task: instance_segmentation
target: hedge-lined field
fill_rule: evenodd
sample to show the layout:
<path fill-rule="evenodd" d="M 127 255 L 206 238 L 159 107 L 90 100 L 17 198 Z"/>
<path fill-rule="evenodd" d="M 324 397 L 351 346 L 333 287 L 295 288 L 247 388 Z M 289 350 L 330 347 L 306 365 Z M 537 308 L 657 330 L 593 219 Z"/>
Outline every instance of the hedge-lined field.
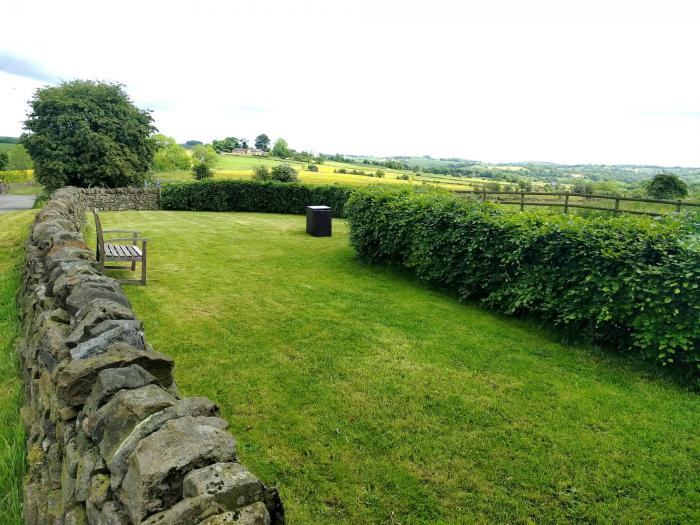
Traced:
<path fill-rule="evenodd" d="M 335 220 L 333 237 L 317 238 L 305 234 L 304 216 L 251 213 L 137 211 L 102 213 L 104 228 L 139 229 L 149 240 L 149 285 L 124 287 L 139 317 L 145 321 L 148 343 L 176 359 L 176 379 L 182 394 L 207 396 L 219 406 L 237 440 L 242 461 L 259 477 L 280 488 L 289 525 L 393 525 L 614 523 L 633 524 L 699 523 L 700 517 L 700 397 L 649 366 L 583 345 L 562 344 L 555 336 L 524 321 L 490 312 L 431 289 L 387 265 L 371 266 L 358 261 L 348 243 L 346 220 Z"/>
<path fill-rule="evenodd" d="M 315 185 L 296 183 L 265 182 L 234 180 L 209 180 L 182 184 L 171 184 L 163 187 L 161 197 L 161 205 L 164 209 L 175 210 L 206 211 L 251 211 L 296 214 L 304 214 L 306 206 L 323 204 L 331 207 L 334 216 L 339 217 L 343 215 L 345 203 L 353 190 L 353 187 L 338 185 Z"/>
<path fill-rule="evenodd" d="M 444 285 L 456 291 L 461 298 L 475 298 L 484 305 L 506 313 L 532 314 L 566 329 L 567 333 L 617 348 L 628 349 L 663 365 L 680 365 L 696 378 L 700 376 L 700 256 L 697 238 L 690 230 L 689 223 L 676 219 L 658 220 L 625 216 L 592 218 L 538 213 L 506 213 L 488 205 L 465 202 L 443 194 L 381 189 L 354 192 L 344 209 L 349 222 L 351 243 L 360 257 L 368 261 L 394 264 L 411 268 L 420 279 Z"/>

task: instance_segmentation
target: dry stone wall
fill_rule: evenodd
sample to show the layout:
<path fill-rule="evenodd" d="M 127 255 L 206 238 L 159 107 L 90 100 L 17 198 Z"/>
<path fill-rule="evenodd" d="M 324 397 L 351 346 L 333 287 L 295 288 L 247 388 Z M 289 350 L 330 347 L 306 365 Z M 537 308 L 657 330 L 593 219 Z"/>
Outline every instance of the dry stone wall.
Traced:
<path fill-rule="evenodd" d="M 102 211 L 145 210 L 155 210 L 159 209 L 159 188 L 152 188 L 124 187 L 126 188 L 99 188 L 79 189 L 83 202 L 88 209 L 97 208 Z"/>
<path fill-rule="evenodd" d="M 28 468 L 24 491 L 24 519 L 26 524 L 172 525 L 234 523 L 242 525 L 284 524 L 284 511 L 276 489 L 268 487 L 238 462 L 235 440 L 227 430 L 228 423 L 217 416 L 218 409 L 208 398 L 181 398 L 173 377 L 174 360 L 149 346 L 141 325 L 118 283 L 99 272 L 92 253 L 83 238 L 86 205 L 93 205 L 84 192 L 71 187 L 56 191 L 49 202 L 37 216 L 27 246 L 27 260 L 19 299 L 24 330 L 17 347 L 24 377 L 25 405 L 21 412 L 27 432 Z"/>

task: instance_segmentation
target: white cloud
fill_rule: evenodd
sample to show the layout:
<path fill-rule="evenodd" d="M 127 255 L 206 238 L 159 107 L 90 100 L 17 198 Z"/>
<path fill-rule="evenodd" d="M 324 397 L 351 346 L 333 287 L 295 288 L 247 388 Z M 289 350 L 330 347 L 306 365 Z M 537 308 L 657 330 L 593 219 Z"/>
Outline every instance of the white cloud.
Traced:
<path fill-rule="evenodd" d="M 493 161 L 548 160 L 563 162 L 604 162 L 700 165 L 700 71 L 696 66 L 700 19 L 693 3 L 637 1 L 539 2 L 291 1 L 243 2 L 48 2 L 16 3 L 3 7 L 4 27 L 0 37 L 0 50 L 32 61 L 41 69 L 63 78 L 95 78 L 122 81 L 139 106 L 152 108 L 159 130 L 180 139 L 208 140 L 228 135 L 252 137 L 261 132 L 285 137 L 294 148 L 330 152 L 456 156 Z M 19 109 L 39 83 L 0 72 L 0 134 L 18 134 L 25 109 Z"/>

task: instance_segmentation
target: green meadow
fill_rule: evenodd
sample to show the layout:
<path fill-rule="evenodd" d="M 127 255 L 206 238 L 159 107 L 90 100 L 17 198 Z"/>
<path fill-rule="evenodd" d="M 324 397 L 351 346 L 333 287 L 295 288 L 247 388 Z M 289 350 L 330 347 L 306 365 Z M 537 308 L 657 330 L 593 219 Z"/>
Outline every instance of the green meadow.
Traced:
<path fill-rule="evenodd" d="M 525 321 L 499 316 L 430 289 L 393 268 L 368 266 L 358 261 L 348 245 L 346 224 L 336 219 L 333 238 L 313 238 L 304 233 L 304 217 L 249 213 L 154 212 L 103 213 L 105 228 L 138 229 L 149 239 L 149 285 L 125 287 L 153 347 L 175 358 L 177 383 L 185 395 L 205 395 L 217 403 L 236 437 L 242 461 L 266 482 L 279 486 L 291 525 L 329 524 L 604 523 L 696 523 L 700 521 L 700 397 L 655 368 L 583 344 L 563 343 L 560 337 Z"/>

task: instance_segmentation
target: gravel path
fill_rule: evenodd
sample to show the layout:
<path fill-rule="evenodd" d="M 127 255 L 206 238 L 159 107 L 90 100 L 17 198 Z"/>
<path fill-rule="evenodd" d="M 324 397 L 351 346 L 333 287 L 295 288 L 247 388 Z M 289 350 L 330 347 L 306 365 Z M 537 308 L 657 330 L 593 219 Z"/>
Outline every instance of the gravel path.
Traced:
<path fill-rule="evenodd" d="M 0 213 L 19 210 L 30 209 L 33 207 L 35 196 L 11 195 L 0 195 Z"/>

